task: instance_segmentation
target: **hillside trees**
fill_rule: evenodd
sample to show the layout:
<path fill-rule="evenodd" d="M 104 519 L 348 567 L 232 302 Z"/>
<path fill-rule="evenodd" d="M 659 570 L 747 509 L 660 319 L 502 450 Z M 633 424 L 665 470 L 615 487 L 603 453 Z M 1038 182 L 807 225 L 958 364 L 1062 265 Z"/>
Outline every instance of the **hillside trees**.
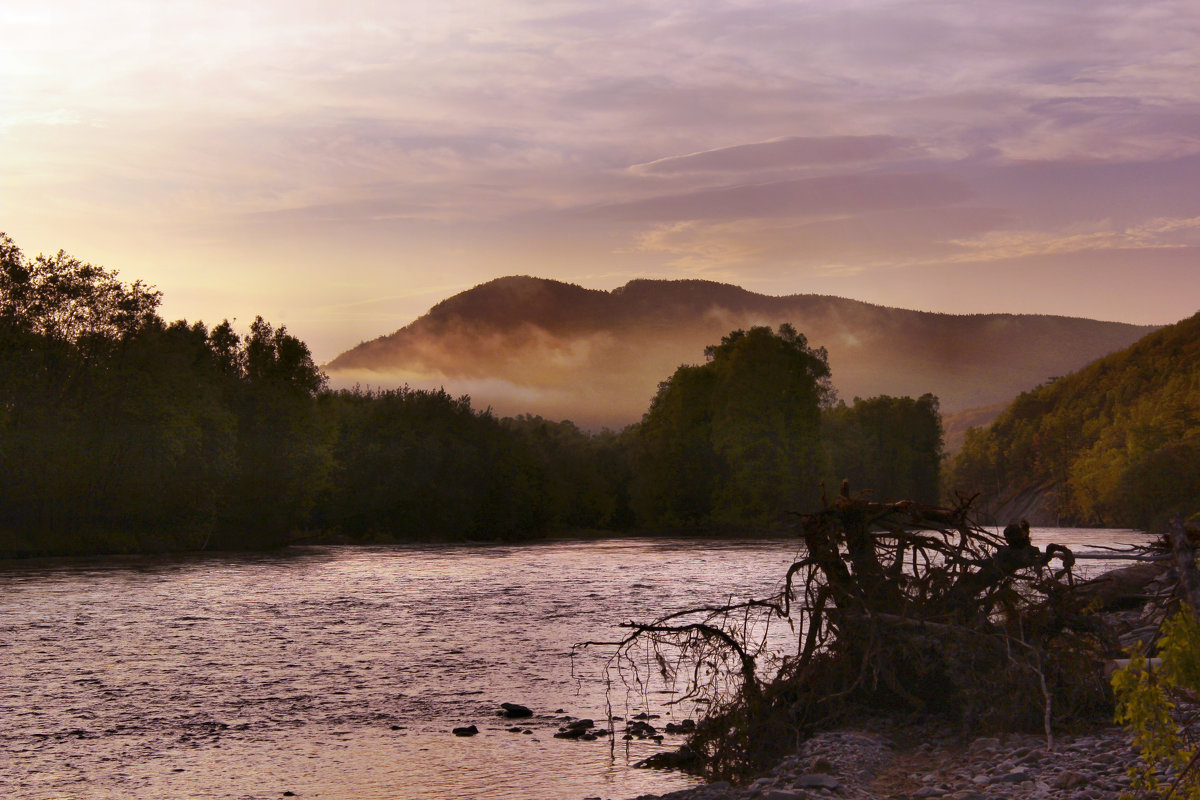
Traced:
<path fill-rule="evenodd" d="M 328 394 L 321 401 L 338 431 L 334 455 L 337 466 L 329 492 L 318 510 L 319 521 L 357 540 L 384 541 L 411 539 L 509 539 L 574 528 L 618 529 L 631 523 L 627 492 L 628 472 L 619 437 L 608 432 L 589 436 L 568 421 L 554 422 L 531 416 L 497 419 L 488 411 L 473 411 L 469 397 L 406 387 L 379 391 L 351 390 Z"/>
<path fill-rule="evenodd" d="M 1134 346 L 1096 362 L 1082 370 L 1021 395 L 988 429 L 969 431 L 963 448 L 953 463 L 949 488 L 999 497 L 1025 484 L 1053 484 L 1061 517 L 1079 524 L 1160 527 L 1177 512 L 1187 516 L 1200 510 L 1200 314 L 1146 336 Z"/>

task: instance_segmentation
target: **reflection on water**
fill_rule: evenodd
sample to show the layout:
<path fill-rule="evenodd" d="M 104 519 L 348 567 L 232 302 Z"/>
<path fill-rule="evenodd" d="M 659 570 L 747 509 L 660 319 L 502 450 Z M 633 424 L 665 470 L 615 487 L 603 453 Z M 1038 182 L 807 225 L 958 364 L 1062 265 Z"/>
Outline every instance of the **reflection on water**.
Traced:
<path fill-rule="evenodd" d="M 316 547 L 268 555 L 54 560 L 0 568 L 0 795 L 18 798 L 277 798 L 287 790 L 302 798 L 544 798 L 623 797 L 682 788 L 694 781 L 676 773 L 630 769 L 630 764 L 650 753 L 653 743 L 554 740 L 560 713 L 603 719 L 606 707 L 601 654 L 569 655 L 574 642 L 617 636 L 615 624 L 688 606 L 771 592 L 798 549 L 793 541 L 703 542 L 641 538 L 509 546 Z M 1108 532 L 1035 531 L 1035 541 L 1069 544 L 1141 540 L 1145 536 Z M 510 733 L 495 711 L 505 701 L 524 703 L 540 713 L 526 724 L 533 734 Z M 613 713 L 626 717 L 646 707 L 671 719 L 661 696 L 613 695 Z M 482 732 L 474 738 L 455 738 L 449 728 L 474 722 Z"/>

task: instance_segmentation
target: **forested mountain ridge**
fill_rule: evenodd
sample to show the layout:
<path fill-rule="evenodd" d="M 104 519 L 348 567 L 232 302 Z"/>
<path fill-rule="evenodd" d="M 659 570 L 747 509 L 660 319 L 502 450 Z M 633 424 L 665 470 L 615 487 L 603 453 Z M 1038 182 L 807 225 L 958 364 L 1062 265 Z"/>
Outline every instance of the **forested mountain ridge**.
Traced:
<path fill-rule="evenodd" d="M 1191 515 L 1200 512 L 1200 318 L 1199 314 L 1150 334 L 1128 348 L 1112 354 L 1076 372 L 1020 395 L 989 428 L 971 430 L 947 480 L 951 490 L 980 492 L 994 510 L 1022 494 L 1039 505 L 1043 520 L 1081 524 L 1159 527 L 1176 513 Z"/>
<path fill-rule="evenodd" d="M 619 427 L 640 418 L 659 381 L 681 363 L 695 363 L 697 353 L 731 329 L 792 324 L 815 347 L 826 348 L 836 390 L 841 397 L 936 394 L 948 413 L 1002 402 L 1054 376 L 1065 374 L 1139 339 L 1154 327 L 1043 315 L 951 315 L 892 308 L 837 297 L 803 294 L 780 297 L 757 294 L 732 285 L 700 280 L 635 280 L 608 293 L 547 279 L 518 276 L 496 279 L 449 298 L 406 327 L 344 352 L 325 367 L 338 384 L 445 386 L 452 391 L 466 391 L 502 413 L 533 412 L 553 418 L 570 418 L 581 424 Z"/>

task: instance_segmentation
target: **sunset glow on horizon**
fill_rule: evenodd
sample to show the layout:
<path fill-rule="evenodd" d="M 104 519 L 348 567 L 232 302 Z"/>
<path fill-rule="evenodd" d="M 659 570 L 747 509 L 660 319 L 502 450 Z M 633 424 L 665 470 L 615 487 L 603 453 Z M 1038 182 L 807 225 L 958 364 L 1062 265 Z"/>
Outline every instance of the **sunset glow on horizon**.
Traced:
<path fill-rule="evenodd" d="M 958 3 L 899 0 L 677 3 L 513 2 L 189 2 L 9 0 L 0 11 L 7 46 L 0 53 L 0 225 L 27 254 L 61 249 L 162 289 L 165 317 L 248 322 L 258 313 L 307 341 L 319 361 L 404 325 L 449 295 L 502 275 L 530 274 L 608 290 L 640 277 L 711 279 L 767 294 L 821 293 L 932 311 L 1050 313 L 1147 324 L 1167 324 L 1200 310 L 1200 6 L 1186 0 Z"/>

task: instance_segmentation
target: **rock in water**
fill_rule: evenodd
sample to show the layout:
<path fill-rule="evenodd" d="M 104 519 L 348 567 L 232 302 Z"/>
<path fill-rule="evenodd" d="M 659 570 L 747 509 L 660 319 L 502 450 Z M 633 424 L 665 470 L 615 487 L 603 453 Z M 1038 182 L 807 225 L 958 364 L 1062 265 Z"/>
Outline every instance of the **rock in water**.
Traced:
<path fill-rule="evenodd" d="M 477 727 L 473 724 L 465 727 L 457 727 L 452 730 L 453 734 L 457 736 L 464 737 L 474 736 L 479 732 Z"/>
<path fill-rule="evenodd" d="M 529 708 L 519 704 L 506 702 L 500 704 L 503 711 L 503 716 L 510 718 L 525 718 L 533 716 L 533 711 Z"/>

